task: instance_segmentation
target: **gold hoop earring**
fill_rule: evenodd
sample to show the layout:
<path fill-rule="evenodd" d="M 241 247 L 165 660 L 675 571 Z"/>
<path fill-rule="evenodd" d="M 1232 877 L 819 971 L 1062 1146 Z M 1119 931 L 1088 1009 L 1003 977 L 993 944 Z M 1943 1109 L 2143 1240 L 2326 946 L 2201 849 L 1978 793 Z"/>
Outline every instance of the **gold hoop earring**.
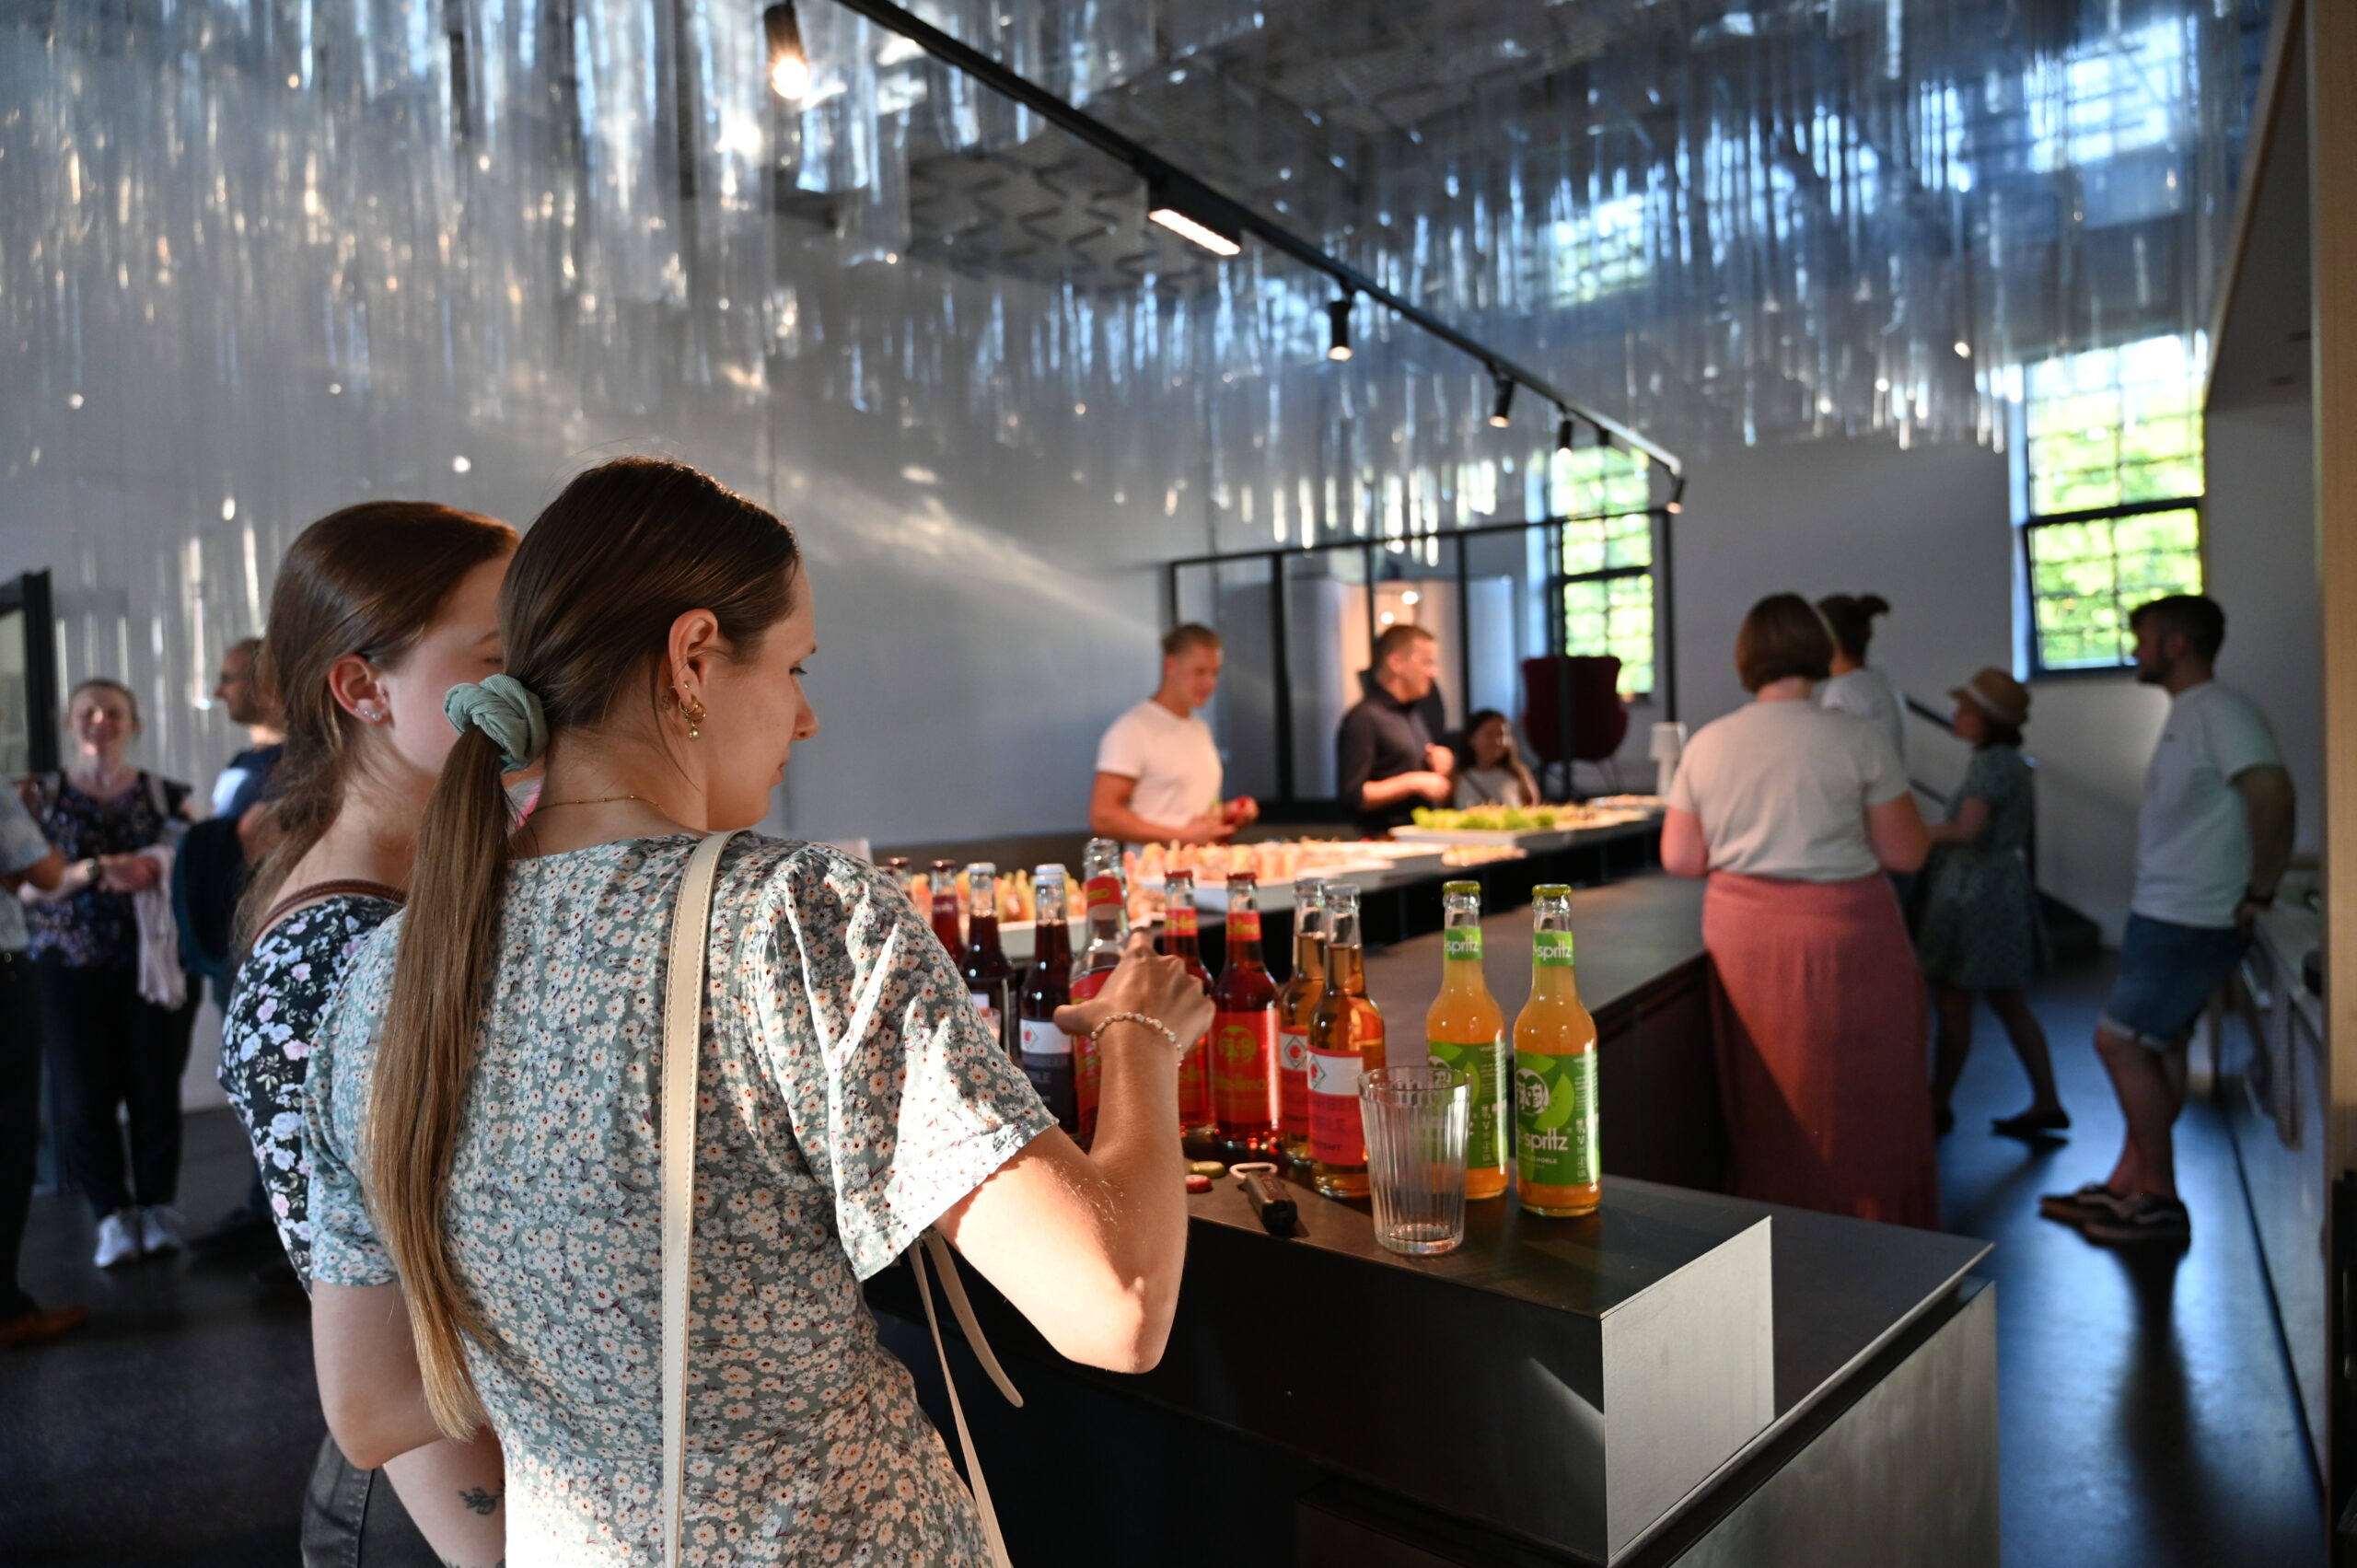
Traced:
<path fill-rule="evenodd" d="M 679 714 L 688 726 L 687 736 L 691 741 L 700 738 L 700 728 L 706 716 L 705 709 L 700 701 L 691 701 L 681 697 L 679 701 Z"/>

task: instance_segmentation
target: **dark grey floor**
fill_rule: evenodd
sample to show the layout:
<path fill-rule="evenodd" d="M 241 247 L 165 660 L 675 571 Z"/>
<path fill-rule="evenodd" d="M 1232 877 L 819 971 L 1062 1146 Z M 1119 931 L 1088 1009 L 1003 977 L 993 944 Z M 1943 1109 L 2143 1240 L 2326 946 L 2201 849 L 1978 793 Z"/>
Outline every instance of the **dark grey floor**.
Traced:
<path fill-rule="evenodd" d="M 2217 1117 L 2197 1102 L 2181 1126 L 2183 1175 L 2197 1233 L 2190 1250 L 2131 1258 L 2096 1247 L 2034 1214 L 2037 1193 L 2104 1174 L 2116 1149 L 2119 1120 L 2088 1042 L 2106 973 L 2096 967 L 2060 976 L 2038 993 L 2077 1128 L 2070 1144 L 2038 1151 L 1985 1132 L 1987 1117 L 2025 1104 L 2027 1092 L 1992 1017 L 1982 1017 L 1979 1049 L 1958 1095 L 1959 1128 L 1943 1145 L 1948 1225 L 1998 1243 L 1987 1271 L 1999 1283 L 2004 1548 L 2006 1568 L 2303 1568 L 2324 1562 L 2321 1507 L 2228 1143 Z M 254 1284 L 250 1259 L 214 1264 L 178 1260 L 102 1273 L 87 1266 L 90 1224 L 78 1202 L 38 1197 L 25 1280 L 45 1302 L 83 1301 L 97 1320 L 75 1340 L 0 1358 L 0 1565 L 172 1564 L 185 1568 L 268 1568 L 293 1563 L 300 1493 L 321 1428 L 310 1379 L 306 1312 L 299 1295 Z M 191 1118 L 182 1204 L 200 1225 L 229 1209 L 246 1181 L 234 1121 L 223 1111 Z"/>
<path fill-rule="evenodd" d="M 2050 978 L 2033 996 L 2052 1044 L 2062 1095 L 2075 1122 L 2069 1143 L 2036 1148 L 1988 1132 L 1988 1118 L 2026 1107 L 2027 1085 L 1993 1016 L 1979 1017 L 1973 1056 L 1956 1097 L 1957 1127 L 1942 1144 L 1945 1225 L 1997 1244 L 1983 1272 L 1998 1283 L 2003 1557 L 2007 1568 L 2305 1568 L 2325 1563 L 2323 1506 L 2225 1127 L 2198 1089 L 2177 1130 L 2180 1186 L 2194 1225 L 2191 1248 L 2132 1253 L 2100 1248 L 2036 1214 L 2038 1195 L 2107 1176 L 2119 1147 L 2121 1121 L 2091 1040 L 2109 970 L 2108 961 Z"/>

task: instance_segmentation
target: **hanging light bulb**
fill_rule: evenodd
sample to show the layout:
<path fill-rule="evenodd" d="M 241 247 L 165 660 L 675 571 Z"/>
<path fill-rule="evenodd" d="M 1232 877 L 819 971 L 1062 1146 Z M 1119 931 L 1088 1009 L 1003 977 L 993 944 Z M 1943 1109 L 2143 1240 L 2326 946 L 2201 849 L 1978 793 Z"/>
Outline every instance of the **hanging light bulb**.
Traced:
<path fill-rule="evenodd" d="M 1347 361 L 1353 356 L 1350 324 L 1353 302 L 1348 295 L 1329 302 L 1325 308 L 1329 319 L 1329 343 L 1328 358 L 1334 361 Z"/>
<path fill-rule="evenodd" d="M 769 85 L 778 97 L 790 101 L 801 99 L 810 86 L 810 70 L 794 7 L 789 0 L 765 6 L 761 17 L 768 54 Z"/>
<path fill-rule="evenodd" d="M 1512 378 L 1492 371 L 1497 392 L 1489 422 L 1492 427 L 1503 429 L 1509 426 L 1511 420 L 1511 409 L 1515 385 Z"/>
<path fill-rule="evenodd" d="M 1557 447 L 1561 450 L 1568 453 L 1573 449 L 1575 438 L 1575 424 L 1569 412 L 1564 412 L 1559 420 Z"/>

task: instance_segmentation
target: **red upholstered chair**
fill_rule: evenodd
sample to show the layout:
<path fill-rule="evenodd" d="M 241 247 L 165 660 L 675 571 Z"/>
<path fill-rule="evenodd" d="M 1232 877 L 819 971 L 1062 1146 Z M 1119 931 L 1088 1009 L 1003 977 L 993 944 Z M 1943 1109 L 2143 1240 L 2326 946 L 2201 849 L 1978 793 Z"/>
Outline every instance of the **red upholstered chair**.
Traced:
<path fill-rule="evenodd" d="M 1561 768 L 1563 796 L 1574 794 L 1573 763 L 1584 760 L 1605 766 L 1617 793 L 1620 786 L 1613 759 L 1626 737 L 1631 718 L 1617 689 L 1622 661 L 1613 656 L 1547 656 L 1522 660 L 1525 702 L 1520 722 L 1533 750 L 1543 793 L 1549 767 Z"/>

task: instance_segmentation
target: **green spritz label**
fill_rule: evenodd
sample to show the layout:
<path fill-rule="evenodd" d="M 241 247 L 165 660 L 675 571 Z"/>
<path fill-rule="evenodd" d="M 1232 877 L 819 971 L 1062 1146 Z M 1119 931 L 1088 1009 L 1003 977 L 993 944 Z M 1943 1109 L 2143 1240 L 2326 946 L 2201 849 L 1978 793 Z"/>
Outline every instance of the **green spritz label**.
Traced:
<path fill-rule="evenodd" d="M 1503 1036 L 1487 1042 L 1459 1043 L 1428 1040 L 1426 1048 L 1431 1063 L 1465 1074 L 1471 1080 L 1467 1167 L 1476 1170 L 1503 1167 L 1507 1161 L 1506 1129 L 1499 1106 L 1505 1078 L 1506 1050 Z"/>
<path fill-rule="evenodd" d="M 1447 928 L 1444 933 L 1444 954 L 1446 960 L 1479 960 L 1483 957 L 1482 932 L 1479 926 Z"/>
<path fill-rule="evenodd" d="M 1566 1055 L 1518 1054 L 1515 1066 L 1516 1144 L 1522 1181 L 1554 1186 L 1581 1186 L 1598 1180 L 1600 1169 L 1599 1121 L 1596 1081 L 1596 1051 Z"/>
<path fill-rule="evenodd" d="M 1542 931 L 1534 934 L 1534 958 L 1541 966 L 1573 966 L 1574 962 L 1574 935 L 1572 932 Z"/>

